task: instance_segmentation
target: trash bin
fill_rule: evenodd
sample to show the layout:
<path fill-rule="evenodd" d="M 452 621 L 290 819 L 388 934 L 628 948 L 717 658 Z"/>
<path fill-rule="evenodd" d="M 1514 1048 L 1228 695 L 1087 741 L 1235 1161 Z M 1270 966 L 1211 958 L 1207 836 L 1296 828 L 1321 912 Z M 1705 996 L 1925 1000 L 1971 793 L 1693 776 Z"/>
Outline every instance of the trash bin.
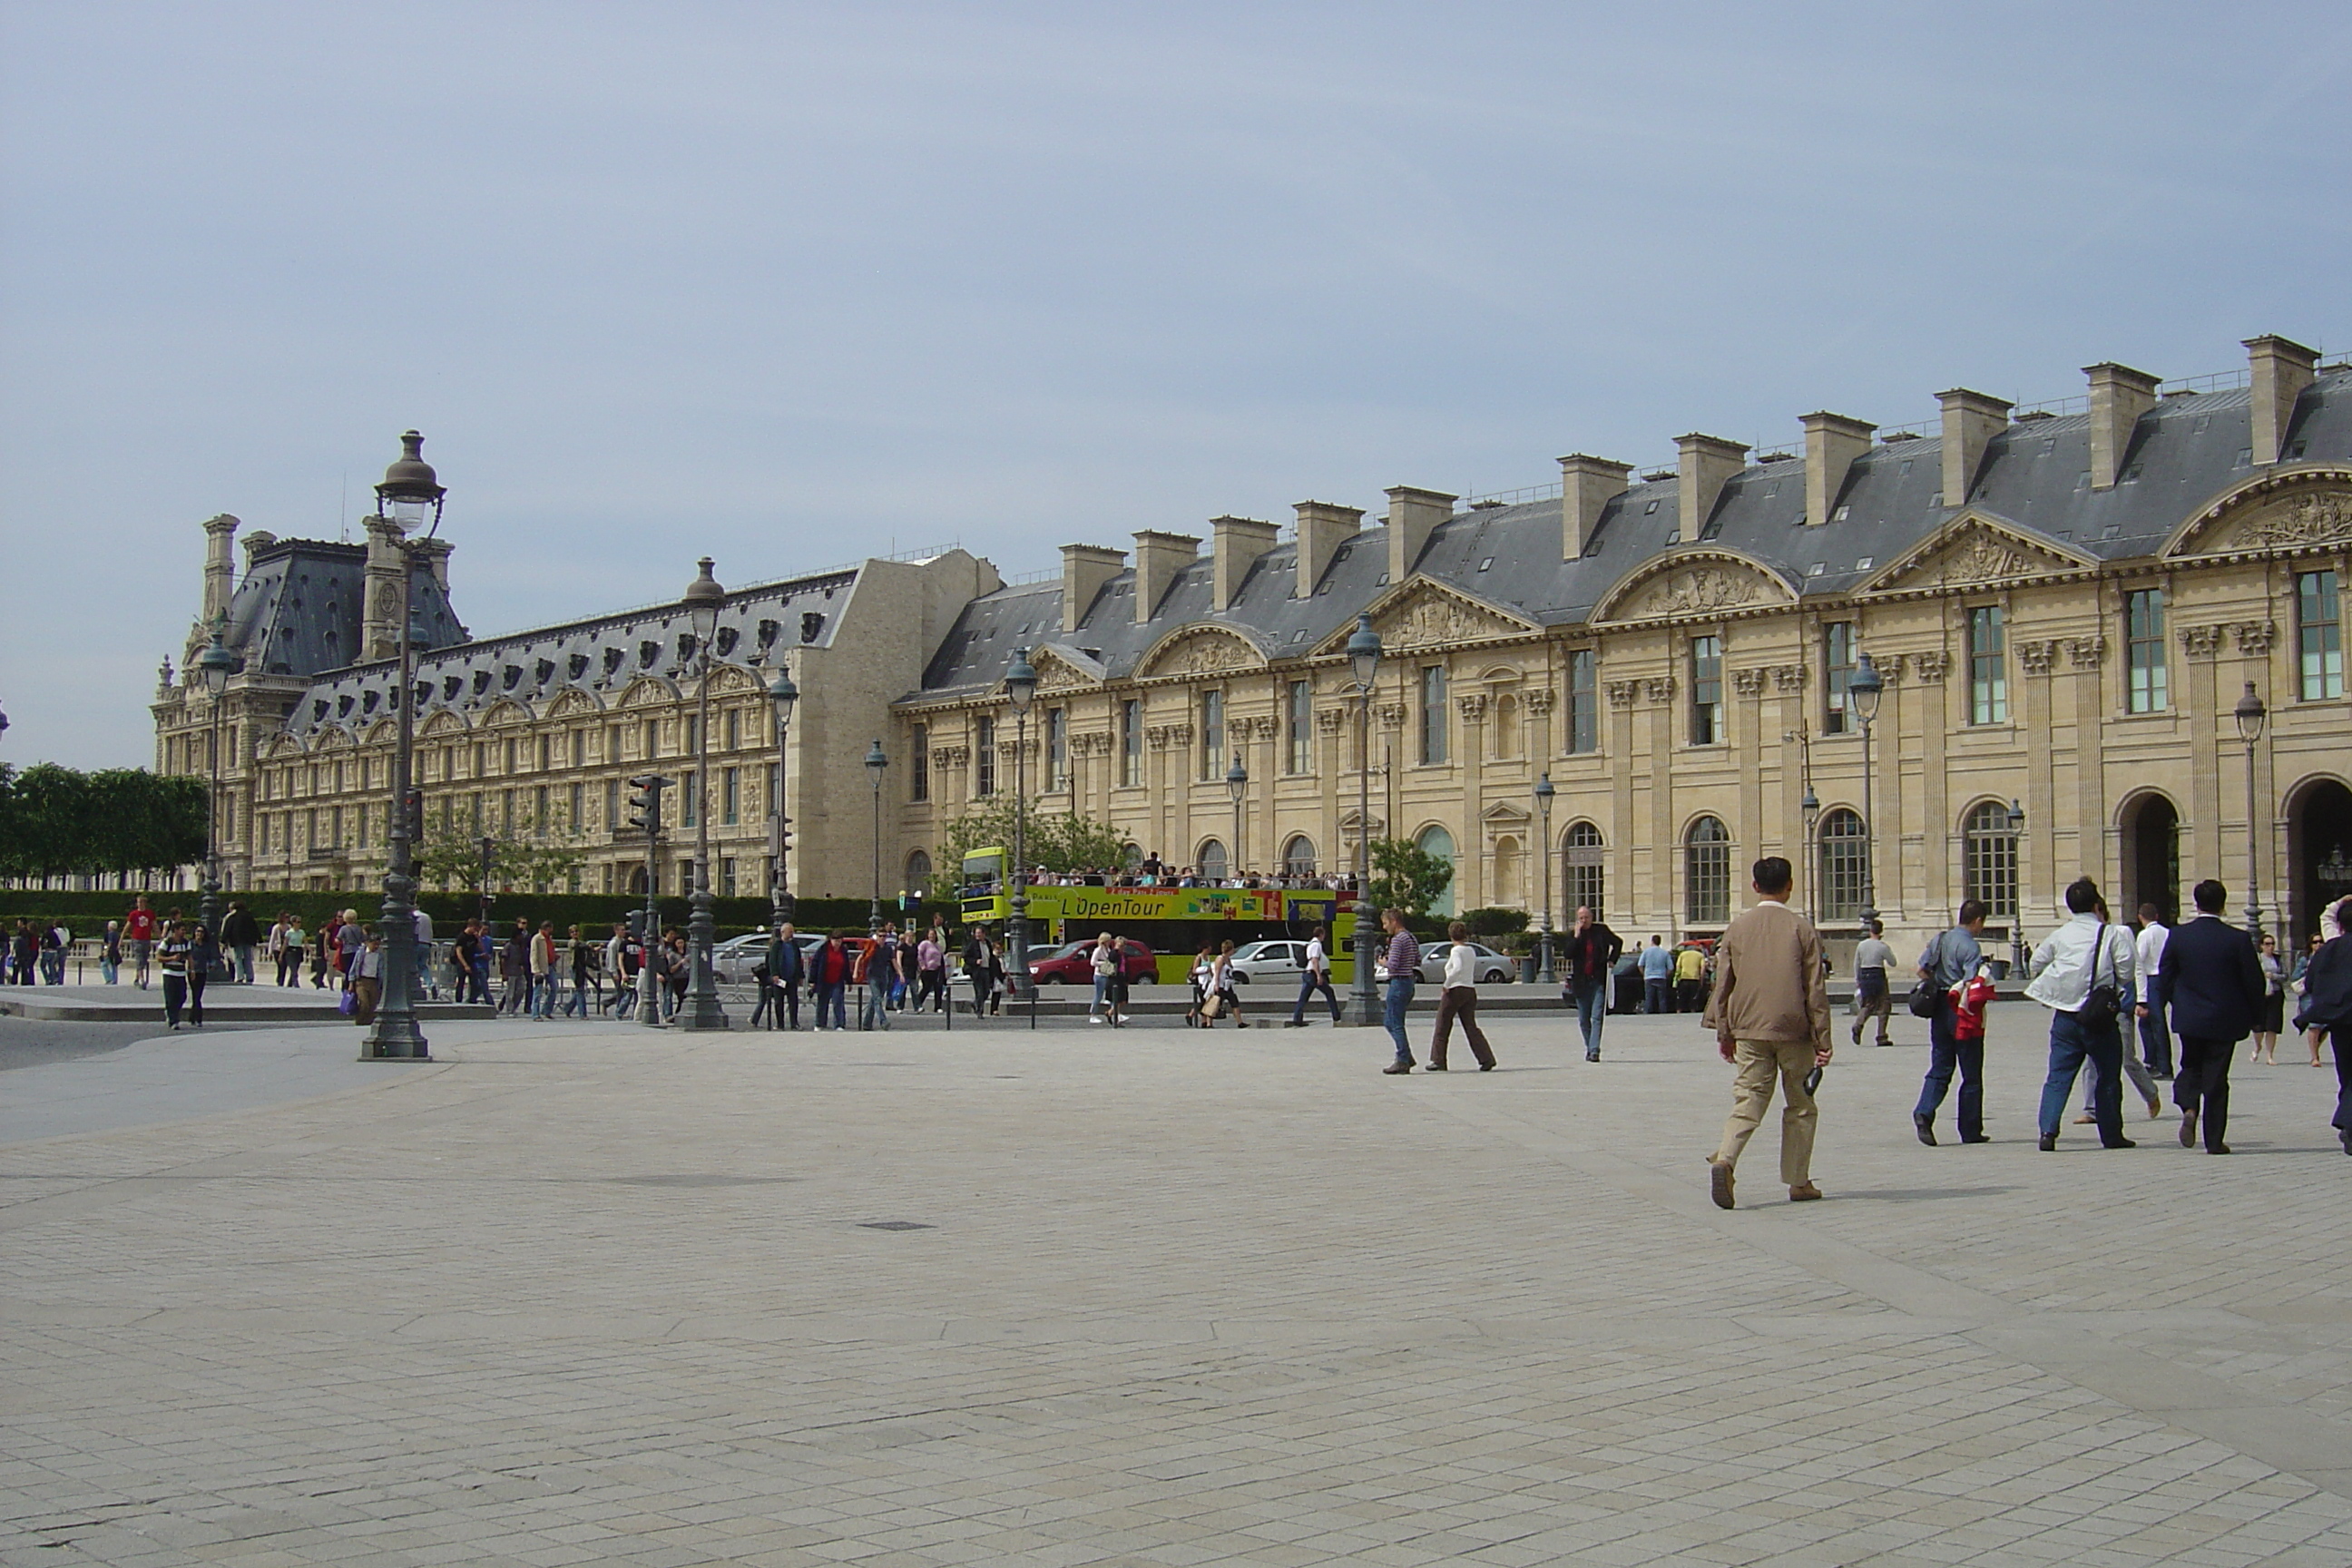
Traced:
<path fill-rule="evenodd" d="M 1525 984 L 1533 984 L 1537 977 L 1537 956 L 1530 953 L 1520 956 L 1517 960 L 1517 977 L 1519 982 Z"/>

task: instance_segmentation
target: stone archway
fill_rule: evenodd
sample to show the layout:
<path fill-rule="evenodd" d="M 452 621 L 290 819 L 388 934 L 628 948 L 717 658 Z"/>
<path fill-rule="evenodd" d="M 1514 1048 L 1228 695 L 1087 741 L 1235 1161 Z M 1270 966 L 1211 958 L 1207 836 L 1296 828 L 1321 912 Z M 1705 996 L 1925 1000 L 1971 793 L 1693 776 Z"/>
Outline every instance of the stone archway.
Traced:
<path fill-rule="evenodd" d="M 2143 904 L 2155 904 L 2165 924 L 2176 923 L 2180 911 L 2179 821 L 2178 810 L 2167 795 L 2151 790 L 2126 803 L 2119 816 L 2121 835 L 2121 897 L 2114 911 L 2119 920 L 2133 920 Z"/>
<path fill-rule="evenodd" d="M 2281 945 L 2300 948 L 2319 927 L 2319 913 L 2325 905 L 2352 895 L 2352 791 L 2337 779 L 2321 778 L 2308 782 L 2295 791 L 2288 808 L 2288 916 L 2291 942 Z"/>

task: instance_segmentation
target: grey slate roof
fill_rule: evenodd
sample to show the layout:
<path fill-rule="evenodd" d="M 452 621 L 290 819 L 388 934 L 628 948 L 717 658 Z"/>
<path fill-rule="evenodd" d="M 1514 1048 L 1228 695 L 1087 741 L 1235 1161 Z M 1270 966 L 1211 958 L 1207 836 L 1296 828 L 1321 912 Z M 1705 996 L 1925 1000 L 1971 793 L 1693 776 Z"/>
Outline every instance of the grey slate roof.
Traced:
<path fill-rule="evenodd" d="M 248 673 L 305 677 L 348 665 L 362 647 L 364 545 L 286 538 L 256 550 L 231 598 L 226 645 L 244 657 Z M 418 564 L 413 582 L 414 619 L 430 647 L 464 642 L 467 634 L 428 567 Z"/>
<path fill-rule="evenodd" d="M 1802 459 L 1752 464 L 1727 482 L 1697 542 L 1679 538 L 1678 480 L 1637 483 L 1608 506 L 1581 560 L 1562 561 L 1559 501 L 1465 510 L 1434 529 L 1412 570 L 1549 626 L 1584 624 L 1611 590 L 1666 548 L 1707 541 L 1775 566 L 1807 598 L 1852 593 L 1950 519 L 1965 499 L 1942 496 L 1940 437 L 1880 442 L 1854 462 L 1829 522 L 1805 527 Z M 1000 682 L 1016 647 L 1053 643 L 1086 648 L 1115 682 L 1132 674 L 1146 651 L 1185 624 L 1228 625 L 1277 658 L 1304 654 L 1386 591 L 1387 529 L 1361 531 L 1339 549 L 1311 599 L 1291 598 L 1296 544 L 1280 543 L 1255 564 L 1229 611 L 1212 613 L 1212 559 L 1205 553 L 1179 574 L 1147 623 L 1134 623 L 1134 572 L 1112 578 L 1073 634 L 1062 634 L 1059 582 L 1011 586 L 971 602 L 932 658 L 915 700 L 973 695 Z M 2092 491 L 2088 416 L 2021 419 L 1991 441 L 1967 502 L 2102 561 L 2148 555 L 2207 499 L 2251 474 L 2249 391 L 2167 397 L 2139 420 L 2115 488 Z M 2352 460 L 2352 369 L 2327 368 L 2301 396 L 2284 447 L 2286 460 Z"/>

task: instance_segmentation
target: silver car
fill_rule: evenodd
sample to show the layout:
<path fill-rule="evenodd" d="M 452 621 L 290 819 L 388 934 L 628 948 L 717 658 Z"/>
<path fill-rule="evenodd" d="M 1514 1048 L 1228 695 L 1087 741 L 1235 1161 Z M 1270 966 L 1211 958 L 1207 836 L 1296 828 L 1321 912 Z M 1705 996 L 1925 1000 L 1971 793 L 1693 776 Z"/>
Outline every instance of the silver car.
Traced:
<path fill-rule="evenodd" d="M 1511 959 L 1476 942 L 1460 943 L 1474 954 L 1474 984 L 1480 984 L 1512 982 L 1516 978 L 1517 969 Z M 1423 946 L 1418 971 L 1420 981 L 1430 984 L 1442 984 L 1452 943 L 1440 942 Z M 1384 982 L 1390 977 L 1387 966 L 1382 961 L 1375 965 L 1375 981 Z"/>
<path fill-rule="evenodd" d="M 1299 940 L 1270 940 L 1249 942 L 1237 949 L 1229 963 L 1236 985 L 1256 982 L 1296 984 L 1304 969 L 1307 942 Z"/>

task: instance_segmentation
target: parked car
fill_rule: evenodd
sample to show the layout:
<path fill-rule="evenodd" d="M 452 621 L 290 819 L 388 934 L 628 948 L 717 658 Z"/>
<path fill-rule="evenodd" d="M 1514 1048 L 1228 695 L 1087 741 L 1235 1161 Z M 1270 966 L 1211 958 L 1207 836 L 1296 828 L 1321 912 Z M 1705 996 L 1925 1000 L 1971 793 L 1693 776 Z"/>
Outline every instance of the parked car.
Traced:
<path fill-rule="evenodd" d="M 751 932 L 718 944 L 713 948 L 713 964 L 715 976 L 722 983 L 749 984 L 754 981 L 753 971 L 762 960 L 769 937 L 765 932 Z M 795 944 L 801 949 L 804 962 L 824 941 L 822 933 L 795 932 Z"/>
<path fill-rule="evenodd" d="M 1306 947 L 1305 941 L 1276 939 L 1248 942 L 1236 950 L 1230 963 L 1236 984 L 1256 982 L 1296 984 L 1304 969 Z"/>
<path fill-rule="evenodd" d="M 1511 959 L 1477 942 L 1461 943 L 1474 953 L 1474 984 L 1481 984 L 1510 982 L 1516 978 L 1517 971 Z M 1423 946 L 1418 975 L 1424 984 L 1439 984 L 1443 981 L 1446 961 L 1453 943 L 1439 942 Z M 1389 977 L 1386 963 L 1382 962 L 1375 964 L 1375 981 L 1385 982 Z"/>
<path fill-rule="evenodd" d="M 1029 968 L 1034 981 L 1040 984 L 1061 984 L 1091 987 L 1094 980 L 1091 952 L 1097 942 L 1091 940 L 1061 944 L 1042 955 L 1033 951 Z M 1157 980 L 1157 959 L 1152 950 L 1139 942 L 1122 938 L 1118 939 L 1123 972 L 1130 984 L 1150 984 Z"/>

